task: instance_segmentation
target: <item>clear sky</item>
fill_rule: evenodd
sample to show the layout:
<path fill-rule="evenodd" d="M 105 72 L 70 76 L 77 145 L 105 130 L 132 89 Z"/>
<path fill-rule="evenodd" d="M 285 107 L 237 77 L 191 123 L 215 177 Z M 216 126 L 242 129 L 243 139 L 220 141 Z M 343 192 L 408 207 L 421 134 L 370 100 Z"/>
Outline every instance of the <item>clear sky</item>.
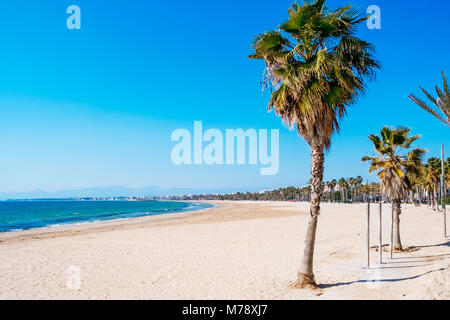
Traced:
<path fill-rule="evenodd" d="M 266 111 L 269 94 L 261 92 L 263 62 L 249 59 L 251 39 L 257 34 L 274 28 L 285 19 L 292 0 L 190 1 L 17 0 L 0 2 L 0 192 L 25 191 L 37 189 L 51 190 L 120 185 L 135 188 L 153 185 L 163 187 L 206 187 L 210 188 L 275 187 L 305 184 L 309 178 L 310 158 L 308 145 L 293 131 L 289 131 L 274 114 Z M 441 142 L 446 142 L 446 154 L 450 156 L 450 130 L 418 107 L 407 97 L 411 93 L 419 94 L 419 84 L 432 91 L 435 85 L 442 86 L 441 70 L 445 70 L 450 80 L 448 14 L 450 7 L 449 0 L 423 1 L 353 0 L 353 4 L 365 11 L 370 4 L 380 5 L 382 30 L 361 29 L 358 36 L 375 44 L 378 58 L 383 66 L 377 80 L 369 84 L 367 92 L 356 105 L 350 108 L 339 135 L 334 136 L 333 145 L 326 159 L 325 179 L 360 175 L 373 181 L 360 157 L 373 151 L 367 135 L 378 132 L 383 125 L 406 125 L 423 138 L 416 145 L 426 148 L 434 156 L 439 156 Z M 260 176 L 259 165 L 223 166 L 176 166 L 171 162 L 170 153 L 174 143 L 170 141 L 171 132 L 178 128 L 192 129 L 194 120 L 202 120 L 205 128 L 253 128 L 280 129 L 280 169 L 276 176 Z M 80 6 L 82 14 L 81 30 L 68 30 L 66 26 L 66 8 L 73 3 Z M 327 0 L 329 8 L 348 3 L 343 0 Z"/>

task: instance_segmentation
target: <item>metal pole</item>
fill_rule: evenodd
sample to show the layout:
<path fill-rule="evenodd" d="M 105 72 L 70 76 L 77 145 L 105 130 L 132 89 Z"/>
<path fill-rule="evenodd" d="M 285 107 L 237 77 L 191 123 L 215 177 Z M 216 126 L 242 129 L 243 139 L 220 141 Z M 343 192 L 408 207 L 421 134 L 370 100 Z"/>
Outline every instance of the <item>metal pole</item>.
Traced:
<path fill-rule="evenodd" d="M 367 206 L 366 233 L 367 238 L 366 239 L 366 266 L 368 270 L 370 267 L 370 201 L 368 201 Z"/>
<path fill-rule="evenodd" d="M 380 264 L 384 263 L 382 261 L 382 203 L 380 199 L 379 208 L 379 262 Z"/>
<path fill-rule="evenodd" d="M 391 202 L 391 231 L 390 248 L 390 258 L 393 259 L 393 233 L 394 215 L 394 205 L 392 199 Z"/>
<path fill-rule="evenodd" d="M 444 226 L 444 237 L 447 237 L 447 233 L 446 214 L 446 208 L 445 204 L 446 196 L 445 175 L 444 168 L 444 148 L 442 144 L 441 147 L 441 202 L 443 214 Z"/>

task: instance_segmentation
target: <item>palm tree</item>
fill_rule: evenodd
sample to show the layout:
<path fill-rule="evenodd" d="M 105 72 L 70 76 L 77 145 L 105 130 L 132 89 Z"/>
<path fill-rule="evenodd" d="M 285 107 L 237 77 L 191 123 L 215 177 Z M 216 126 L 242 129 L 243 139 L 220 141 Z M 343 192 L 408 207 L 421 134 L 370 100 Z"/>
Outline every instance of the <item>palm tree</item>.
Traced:
<path fill-rule="evenodd" d="M 338 183 L 339 189 L 341 193 L 341 202 L 345 202 L 346 200 L 345 192 L 347 188 L 348 184 L 346 179 L 344 178 L 342 178 L 338 180 Z"/>
<path fill-rule="evenodd" d="M 322 184 L 324 165 L 324 152 L 329 149 L 333 133 L 339 131 L 339 121 L 346 113 L 346 107 L 356 102 L 359 95 L 364 89 L 365 82 L 375 76 L 375 70 L 380 67 L 372 56 L 373 50 L 372 45 L 354 36 L 357 26 L 368 18 L 363 17 L 350 5 L 331 11 L 324 7 L 325 0 L 312 1 L 305 1 L 301 6 L 295 1 L 288 11 L 289 18 L 279 26 L 278 30 L 266 32 L 255 37 L 252 47 L 255 51 L 251 58 L 264 60 L 266 69 L 263 86 L 273 89 L 269 103 L 269 110 L 273 109 L 291 129 L 295 125 L 298 132 L 310 146 L 312 163 L 310 218 L 308 225 L 303 258 L 297 281 L 293 286 L 298 288 L 309 287 L 316 287 L 313 271 L 313 259 L 316 231 L 322 195 Z"/>
<path fill-rule="evenodd" d="M 446 182 L 444 183 L 449 184 L 450 184 L 450 157 L 448 157 L 444 165 L 444 168 L 445 174 L 447 178 L 446 177 Z"/>
<path fill-rule="evenodd" d="M 433 157 L 428 159 L 427 163 L 425 165 L 425 171 L 426 179 L 430 193 L 432 201 L 432 210 L 438 210 L 437 188 L 440 183 L 441 168 L 441 164 L 438 158 Z"/>
<path fill-rule="evenodd" d="M 350 188 L 350 196 L 352 204 L 354 202 L 354 198 L 353 191 L 356 183 L 355 178 L 350 177 L 349 179 L 348 177 L 348 184 Z"/>
<path fill-rule="evenodd" d="M 337 183 L 336 179 L 333 179 L 330 183 L 332 190 L 333 197 L 333 201 L 334 203 L 336 199 L 335 198 L 335 188 L 337 184 Z"/>
<path fill-rule="evenodd" d="M 420 88 L 423 92 L 437 107 L 437 109 L 429 106 L 424 102 L 411 94 L 410 97 L 417 104 L 425 110 L 433 115 L 447 126 L 450 126 L 450 93 L 448 85 L 443 71 L 442 70 L 443 83 L 443 87 L 442 91 L 438 86 L 435 87 L 438 97 L 436 98 L 434 97 L 421 87 Z M 440 191 L 444 215 L 444 224 L 446 224 L 445 215 L 445 207 L 446 195 L 447 191 L 445 185 L 446 184 L 445 171 L 441 169 L 441 193 Z M 436 192 L 435 188 L 436 184 L 434 184 L 433 197 L 433 210 L 435 205 L 436 197 Z M 442 152 L 441 166 L 445 166 L 443 154 Z M 436 201 L 436 207 L 438 207 L 438 203 Z M 442 144 L 442 150 L 444 148 Z"/>
<path fill-rule="evenodd" d="M 415 172 L 422 161 L 422 158 L 426 151 L 417 147 L 408 153 L 401 153 L 410 148 L 411 144 L 420 137 L 418 136 L 409 137 L 410 130 L 406 128 L 397 128 L 391 129 L 383 126 L 380 136 L 370 134 L 369 139 L 371 140 L 378 155 L 377 157 L 371 157 L 367 156 L 362 158 L 362 161 L 371 161 L 369 172 L 378 171 L 377 175 L 380 181 L 381 191 L 388 195 L 393 203 L 394 209 L 394 250 L 401 251 L 403 250 L 400 237 L 400 226 L 401 202 L 404 197 L 408 195 L 411 185 L 408 177 L 408 173 Z"/>
<path fill-rule="evenodd" d="M 410 97 L 415 103 L 428 112 L 433 115 L 447 126 L 450 126 L 450 93 L 446 79 L 443 71 L 442 70 L 443 83 L 443 87 L 442 91 L 438 86 L 435 87 L 438 97 L 436 98 L 429 94 L 423 87 L 419 87 L 423 92 L 437 107 L 437 108 L 429 106 L 423 101 L 412 94 L 411 93 Z"/>
<path fill-rule="evenodd" d="M 408 178 L 410 182 L 411 186 L 411 191 L 410 189 L 411 197 L 411 202 L 414 203 L 417 201 L 419 205 L 422 203 L 422 188 L 424 187 L 425 183 L 425 166 L 423 165 L 418 165 L 415 171 L 411 172 L 408 173 Z M 414 193 L 415 191 L 416 196 L 415 198 Z"/>
<path fill-rule="evenodd" d="M 370 198 L 372 201 L 374 197 L 373 196 L 375 193 L 375 200 L 377 194 L 380 194 L 381 189 L 379 184 L 377 183 L 372 182 L 369 186 L 370 194 Z M 381 200 L 381 197 L 380 198 Z"/>
<path fill-rule="evenodd" d="M 328 182 L 325 182 L 324 187 L 325 185 L 325 189 L 328 193 L 328 199 L 330 203 L 331 201 L 331 193 L 332 185 L 330 181 L 326 181 Z"/>
<path fill-rule="evenodd" d="M 355 179 L 355 185 L 358 199 L 359 201 L 359 189 L 363 181 L 363 178 L 361 176 L 357 176 Z"/>

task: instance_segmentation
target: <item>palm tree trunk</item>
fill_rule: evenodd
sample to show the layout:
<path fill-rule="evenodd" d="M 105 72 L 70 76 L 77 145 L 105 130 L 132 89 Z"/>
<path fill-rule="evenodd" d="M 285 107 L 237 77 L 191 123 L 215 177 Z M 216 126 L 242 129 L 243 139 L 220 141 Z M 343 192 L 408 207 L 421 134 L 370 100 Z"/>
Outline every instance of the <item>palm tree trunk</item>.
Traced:
<path fill-rule="evenodd" d="M 397 200 L 394 200 L 394 214 L 393 233 L 394 237 L 393 238 L 393 246 L 394 250 L 398 251 L 402 251 L 402 247 L 400 235 L 400 222 L 401 206 L 401 202 L 398 198 Z"/>
<path fill-rule="evenodd" d="M 418 185 L 416 188 L 417 193 L 417 197 L 419 205 L 421 205 L 422 200 L 421 197 L 420 187 Z"/>
<path fill-rule="evenodd" d="M 434 184 L 433 187 L 433 210 L 437 210 L 439 209 L 437 195 L 437 191 L 436 184 Z"/>
<path fill-rule="evenodd" d="M 311 149 L 312 169 L 311 174 L 311 184 L 312 190 L 310 208 L 310 217 L 308 225 L 303 257 L 297 281 L 294 285 L 295 288 L 313 287 L 317 287 L 314 277 L 313 270 L 313 259 L 316 233 L 318 217 L 320 213 L 320 204 L 323 190 L 322 189 L 322 183 L 324 167 L 324 154 L 322 146 L 312 146 Z"/>
<path fill-rule="evenodd" d="M 427 191 L 427 198 L 428 206 L 431 206 L 431 193 L 429 188 Z"/>

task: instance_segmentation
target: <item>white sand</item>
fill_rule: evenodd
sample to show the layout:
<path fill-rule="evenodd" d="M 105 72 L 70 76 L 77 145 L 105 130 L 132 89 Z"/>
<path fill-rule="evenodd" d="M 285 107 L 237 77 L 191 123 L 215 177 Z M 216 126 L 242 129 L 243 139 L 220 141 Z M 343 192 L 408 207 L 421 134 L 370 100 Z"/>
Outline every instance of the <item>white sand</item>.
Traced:
<path fill-rule="evenodd" d="M 405 247 L 416 247 L 416 251 L 394 254 L 394 260 L 388 259 L 389 253 L 385 252 L 385 262 L 380 268 L 376 266 L 377 253 L 373 249 L 371 257 L 374 267 L 369 274 L 364 268 L 365 204 L 323 204 L 318 230 L 315 257 L 316 280 L 323 288 L 319 290 L 294 290 L 289 288 L 289 282 L 295 280 L 302 252 L 306 228 L 308 204 L 280 202 L 219 202 L 221 207 L 196 213 L 140 218 L 130 220 L 0 234 L 0 299 L 268 299 L 450 299 L 450 239 L 443 236 L 442 216 L 425 207 L 420 208 L 409 206 L 401 217 L 402 242 Z M 70 266 L 80 269 L 81 289 L 68 288 L 67 281 L 74 278 Z M 384 243 L 389 243 L 390 206 L 384 206 Z M 377 244 L 377 214 L 373 206 L 372 215 L 372 245 Z M 372 278 L 382 281 L 366 282 Z"/>

